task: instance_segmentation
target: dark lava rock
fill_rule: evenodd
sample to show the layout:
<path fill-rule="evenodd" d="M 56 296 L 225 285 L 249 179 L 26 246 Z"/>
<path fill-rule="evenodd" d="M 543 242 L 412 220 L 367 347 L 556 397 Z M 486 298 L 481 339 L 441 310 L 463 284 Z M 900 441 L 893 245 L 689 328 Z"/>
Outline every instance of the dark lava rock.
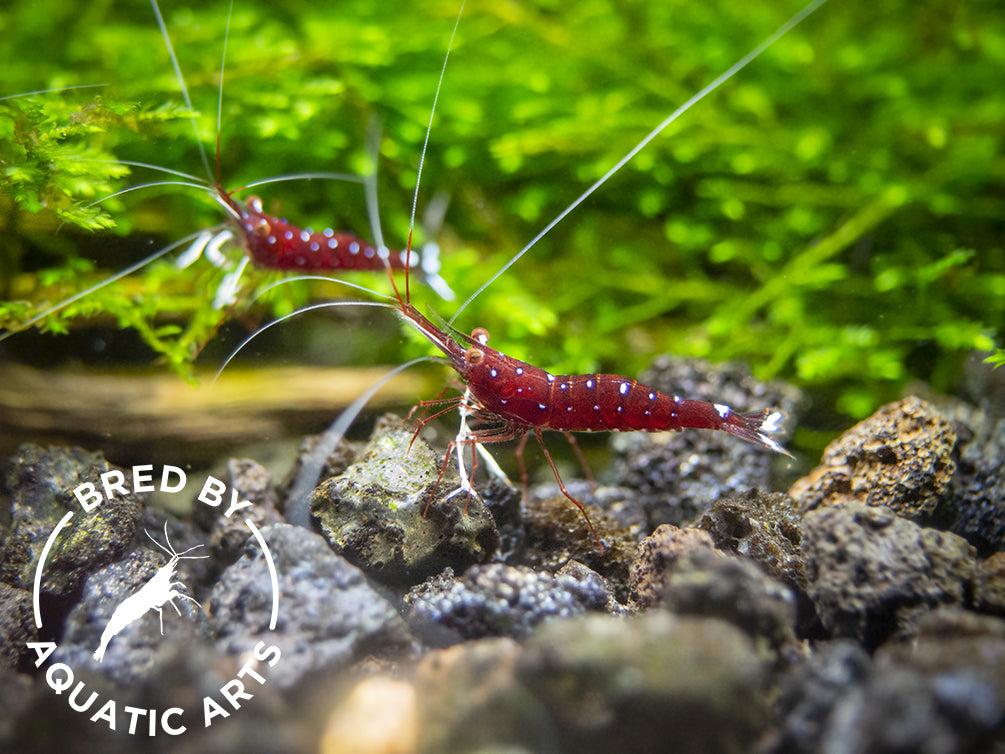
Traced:
<path fill-rule="evenodd" d="M 868 654 L 856 643 L 849 640 L 820 643 L 808 658 L 788 671 L 781 680 L 775 714 L 780 723 L 771 734 L 763 747 L 765 751 L 780 754 L 808 754 L 823 751 L 822 743 L 827 733 L 830 718 L 838 703 L 870 678 L 873 671 L 873 663 Z"/>
<path fill-rule="evenodd" d="M 845 506 L 853 503 L 886 507 L 907 518 L 922 523 L 948 528 L 956 517 L 956 508 L 950 489 L 950 482 L 956 470 L 953 452 L 957 437 L 953 424 L 932 406 L 919 398 L 910 397 L 883 407 L 872 416 L 854 426 L 826 448 L 819 466 L 792 486 L 789 493 L 799 504 L 804 512 L 824 507 Z"/>
<path fill-rule="evenodd" d="M 878 754 L 898 754 L 902 752 L 915 752 L 919 754 L 975 754 L 991 751 L 989 746 L 997 735 L 981 717 L 982 711 L 971 710 L 976 713 L 970 720 L 959 719 L 956 698 L 964 690 L 956 687 L 952 679 L 927 679 L 916 672 L 895 668 L 874 675 L 868 684 L 843 699 L 831 715 L 822 750 L 839 754 L 856 754 L 860 752 L 874 752 Z"/>
<path fill-rule="evenodd" d="M 753 490 L 738 497 L 717 501 L 699 519 L 698 528 L 710 534 L 717 548 L 754 560 L 771 576 L 796 589 L 805 590 L 805 582 L 800 547 L 802 518 L 793 499 L 782 493 L 766 494 Z"/>
<path fill-rule="evenodd" d="M 362 444 L 348 441 L 343 438 L 337 443 L 335 447 L 325 460 L 320 471 L 319 479 L 325 479 L 340 475 L 346 471 L 356 460 L 363 448 Z M 323 435 L 306 436 L 301 442 L 297 459 L 280 486 L 280 492 L 287 492 L 305 460 L 314 452 Z"/>
<path fill-rule="evenodd" d="M 563 578 L 571 578 L 581 583 L 585 586 L 591 585 L 595 589 L 601 590 L 606 594 L 607 598 L 604 610 L 613 615 L 624 615 L 630 613 L 630 608 L 626 607 L 619 599 L 619 593 L 626 590 L 621 589 L 611 581 L 579 561 L 571 560 L 566 563 L 556 572 L 556 576 Z"/>
<path fill-rule="evenodd" d="M 926 611 L 943 604 L 962 604 L 971 590 L 976 570 L 975 551 L 964 539 L 952 534 L 921 527 L 896 515 L 889 509 L 852 503 L 843 508 L 824 508 L 807 513 L 804 518 L 802 543 L 808 592 L 826 629 L 836 636 L 859 638 L 867 647 L 875 647 L 895 633 L 910 633 L 917 618 Z"/>
<path fill-rule="evenodd" d="M 969 678 L 949 675 L 933 677 L 899 666 L 871 668 L 865 655 L 843 646 L 812 660 L 802 673 L 785 681 L 780 706 L 785 714 L 784 723 L 763 748 L 775 754 L 811 754 L 817 752 L 895 754 L 906 752 L 921 754 L 979 754 L 992 751 L 994 742 L 1001 743 L 1001 705 L 987 687 Z"/>
<path fill-rule="evenodd" d="M 974 599 L 975 608 L 981 611 L 1005 616 L 1005 552 L 1000 552 L 979 563 L 975 580 Z"/>
<path fill-rule="evenodd" d="M 312 673 L 342 669 L 364 655 L 393 656 L 409 652 L 412 642 L 405 623 L 391 605 L 369 586 L 361 571 L 331 551 L 320 536 L 300 527 L 276 525 L 261 530 L 275 563 L 280 590 L 279 623 L 275 632 L 269 632 L 273 595 L 268 567 L 256 542 L 250 540 L 241 558 L 225 571 L 210 595 L 211 624 L 217 635 L 217 651 L 230 656 L 246 653 L 260 641 L 279 647 L 283 656 L 270 671 L 269 680 L 287 690 Z"/>
<path fill-rule="evenodd" d="M 0 580 L 17 588 L 31 590 L 42 549 L 60 520 L 70 511 L 75 514 L 48 553 L 41 586 L 42 596 L 63 598 L 75 591 L 86 574 L 119 558 L 128 549 L 143 509 L 142 495 L 131 492 L 103 502 L 90 513 L 85 513 L 72 491 L 79 485 L 89 482 L 103 495 L 100 474 L 115 470 L 99 453 L 89 453 L 78 448 L 44 448 L 25 444 L 6 464 L 2 487 L 12 501 L 12 519 L 0 550 Z M 132 479 L 128 472 L 117 470 L 123 474 L 127 488 L 132 490 Z"/>
<path fill-rule="evenodd" d="M 552 575 L 524 567 L 491 564 L 473 567 L 457 579 L 450 569 L 413 588 L 404 598 L 409 607 L 408 620 L 414 631 L 432 644 L 450 644 L 462 638 L 479 638 L 487 636 L 507 636 L 517 638 L 527 635 L 533 627 L 549 618 L 571 616 L 590 610 L 603 610 L 607 608 L 610 589 L 588 569 L 575 573 Z"/>
<path fill-rule="evenodd" d="M 452 494 L 457 488 L 456 473 L 447 473 L 436 490 L 442 465 L 428 445 L 403 428 L 398 417 L 385 417 L 378 424 L 361 460 L 340 476 L 329 480 L 316 489 L 311 505 L 313 515 L 331 547 L 370 575 L 388 584 L 411 585 L 450 566 L 459 570 L 487 560 L 498 547 L 499 535 L 491 516 L 479 498 Z M 430 496 L 435 491 L 438 498 L 430 503 Z"/>
<path fill-rule="evenodd" d="M 981 615 L 956 607 L 942 607 L 927 614 L 918 622 L 917 631 L 910 642 L 891 642 L 879 648 L 876 654 L 877 669 L 884 669 L 895 665 L 908 667 L 933 677 L 945 674 L 968 674 L 989 684 L 997 696 L 998 716 L 1005 725 L 1005 620 L 996 617 Z"/>
<path fill-rule="evenodd" d="M 229 459 L 227 465 L 231 489 L 239 492 L 241 500 L 252 503 L 251 507 L 244 507 L 228 517 L 219 509 L 204 505 L 197 505 L 192 509 L 201 516 L 199 523 L 210 532 L 209 543 L 218 565 L 233 563 L 244 550 L 244 546 L 251 534 L 245 520 L 250 518 L 258 528 L 284 522 L 277 509 L 278 495 L 269 473 L 263 466 L 250 459 Z"/>
<path fill-rule="evenodd" d="M 597 545 L 581 511 L 552 484 L 543 485 L 534 489 L 525 503 L 526 545 L 519 562 L 540 569 L 554 572 L 570 561 L 582 562 L 613 581 L 618 598 L 624 598 L 630 567 L 638 541 L 645 528 L 644 514 L 632 501 L 624 499 L 625 489 L 599 487 L 594 493 L 586 482 L 570 481 L 566 488 L 583 505 L 603 543 L 603 550 Z"/>
<path fill-rule="evenodd" d="M 911 643 L 890 643 L 880 648 L 876 656 L 877 672 L 884 674 L 895 668 L 907 668 L 920 674 L 933 699 L 931 705 L 943 726 L 950 729 L 949 744 L 943 751 L 988 751 L 993 740 L 1005 746 L 1005 620 L 976 614 L 957 608 L 941 608 L 926 615 L 919 623 L 917 632 Z"/>
<path fill-rule="evenodd" d="M 659 604 L 663 599 L 670 576 L 680 561 L 695 551 L 715 552 L 715 545 L 708 533 L 694 528 L 683 529 L 667 524 L 659 527 L 640 543 L 636 557 L 631 567 L 629 590 L 631 603 L 635 608 L 643 609 Z"/>
<path fill-rule="evenodd" d="M 997 551 L 1005 551 L 1005 420 L 994 421 L 979 412 L 967 418 L 966 426 L 960 426 L 960 448 L 956 474 L 952 481 L 952 488 L 957 498 L 959 509 L 958 516 L 951 528 L 953 532 L 965 537 L 985 556 Z"/>
<path fill-rule="evenodd" d="M 34 655 L 26 646 L 26 642 L 38 640 L 32 605 L 33 598 L 31 591 L 15 588 L 0 582 L 0 665 L 13 669 L 18 667 L 22 657 Z"/>
<path fill-rule="evenodd" d="M 675 613 L 722 619 L 739 628 L 753 638 L 764 639 L 773 649 L 781 649 L 795 642 L 796 603 L 795 595 L 790 588 L 768 576 L 752 561 L 734 556 L 721 556 L 714 550 L 696 550 L 683 558 L 668 576 L 662 603 Z"/>
<path fill-rule="evenodd" d="M 89 668 L 124 686 L 134 684 L 142 678 L 161 673 L 165 663 L 173 661 L 200 642 L 207 643 L 209 634 L 206 618 L 189 587 L 164 554 L 146 549 L 136 549 L 122 560 L 104 567 L 87 576 L 81 599 L 67 617 L 62 638 L 51 662 L 64 662 L 72 668 Z M 182 595 L 160 606 L 155 603 L 166 595 L 165 588 L 170 588 Z M 157 589 L 150 583 L 155 577 L 163 588 Z M 99 660 L 94 654 L 103 647 L 103 657 Z"/>
<path fill-rule="evenodd" d="M 342 419 L 341 414 L 323 434 L 306 437 L 301 443 L 296 461 L 278 491 L 281 497 L 279 508 L 288 523 L 300 526 L 310 526 L 310 499 L 319 481 L 343 474 L 357 458 L 362 448 L 362 444 L 347 442 L 338 430 Z"/>
<path fill-rule="evenodd" d="M 971 613 L 957 608 L 939 608 L 924 616 L 918 623 L 916 635 L 908 642 L 891 642 L 878 649 L 874 663 L 858 645 L 845 640 L 820 644 L 804 663 L 790 670 L 783 679 L 776 711 L 779 724 L 762 749 L 777 754 L 807 754 L 824 751 L 854 754 L 858 752 L 943 754 L 999 751 L 1005 739 L 1005 621 Z"/>
<path fill-rule="evenodd" d="M 549 715 L 557 745 L 554 750 L 584 752 L 638 751 L 747 752 L 767 721 L 763 695 L 767 669 L 747 635 L 719 620 L 677 617 L 661 610 L 627 618 L 593 615 L 546 623 L 532 634 L 518 663 L 518 679 L 533 692 Z"/>
<path fill-rule="evenodd" d="M 485 483 L 479 486 L 479 490 L 483 502 L 493 518 L 499 531 L 499 548 L 493 559 L 502 562 L 509 562 L 520 558 L 526 547 L 526 535 L 523 517 L 523 493 L 502 479 L 492 477 Z"/>
<path fill-rule="evenodd" d="M 713 501 L 738 494 L 750 488 L 772 489 L 772 465 L 779 459 L 776 454 L 721 432 L 687 429 L 680 432 L 653 433 L 615 433 L 610 443 L 617 457 L 617 484 L 639 491 L 652 530 L 663 522 L 679 525 L 690 522 Z M 781 382 L 763 383 L 754 380 L 743 366 L 731 363 L 714 365 L 698 360 L 685 360 L 662 357 L 639 380 L 670 395 L 728 405 L 742 413 L 775 406 L 791 415 L 803 399 L 798 390 Z M 785 436 L 780 434 L 777 439 L 784 444 Z"/>
<path fill-rule="evenodd" d="M 631 591 L 634 606 L 641 608 L 663 605 L 676 613 L 719 618 L 731 623 L 754 637 L 764 638 L 775 649 L 794 641 L 795 595 L 789 588 L 768 576 L 753 562 L 715 550 L 709 534 L 693 528 L 683 530 L 665 524 L 640 544 L 638 557 L 632 571 Z"/>
<path fill-rule="evenodd" d="M 0 664 L 0 746 L 6 751 L 18 751 L 11 741 L 16 722 L 35 700 L 35 697 L 40 690 L 32 681 L 31 677 L 25 674 L 15 672 L 4 664 Z"/>

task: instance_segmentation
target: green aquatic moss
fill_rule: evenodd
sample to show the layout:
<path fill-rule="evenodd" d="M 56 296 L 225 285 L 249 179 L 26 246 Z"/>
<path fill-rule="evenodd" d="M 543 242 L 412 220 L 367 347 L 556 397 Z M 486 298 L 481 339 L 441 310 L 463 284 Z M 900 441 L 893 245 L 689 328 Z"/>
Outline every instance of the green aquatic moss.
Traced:
<path fill-rule="evenodd" d="M 949 390 L 965 357 L 976 349 L 1002 364 L 1001 322 L 1005 320 L 1005 103 L 999 81 L 1005 54 L 1005 20 L 995 2 L 909 6 L 888 0 L 830 3 L 670 128 L 465 309 L 456 326 L 489 328 L 494 346 L 557 372 L 607 371 L 636 375 L 656 352 L 748 361 L 758 376 L 787 378 L 811 390 L 820 406 L 859 418 L 918 379 Z M 669 113 L 774 30 L 801 5 L 584 0 L 573 4 L 468 2 L 451 53 L 423 175 L 418 218 L 438 192 L 451 199 L 439 240 L 447 278 L 464 299 Z M 111 158 L 161 165 L 215 181 L 216 97 L 228 5 L 164 3 L 163 12 L 192 94 L 199 138 L 209 157 L 208 176 L 164 45 L 147 2 L 99 4 L 78 12 L 44 1 L 0 10 L 5 82 L 11 93 L 72 84 L 107 84 L 99 89 L 7 100 L 0 112 L 8 239 L 1 247 L 6 278 L 0 322 L 10 325 L 117 268 L 103 257 L 102 241 L 59 228 L 71 223 L 99 235 L 110 222 L 137 245 L 131 259 L 223 219 L 206 193 L 174 186 L 132 192 L 92 207 L 89 202 L 116 189 L 164 178 Z M 362 173 L 372 168 L 366 133 L 380 122 L 380 217 L 388 245 L 404 245 L 426 119 L 458 6 L 455 2 L 286 4 L 279 10 L 259 0 L 239 0 L 231 18 L 224 91 L 220 173 L 224 187 L 237 188 L 266 177 L 315 170 Z M 183 374 L 225 316 L 261 321 L 336 290 L 308 285 L 283 287 L 252 303 L 252 293 L 278 277 L 273 273 L 251 273 L 239 307 L 227 314 L 211 308 L 221 272 L 202 264 L 180 272 L 166 262 L 94 295 L 39 324 L 57 332 L 96 316 L 139 330 L 153 349 Z M 371 236 L 361 187 L 354 183 L 300 180 L 255 188 L 271 211 L 317 228 L 328 225 Z M 412 300 L 449 318 L 456 307 L 418 285 Z M 40 134 L 46 150 L 18 152 L 27 134 Z M 429 352 L 429 346 L 411 338 L 397 358 Z M 354 275 L 353 280 L 388 291 L 382 276 Z"/>

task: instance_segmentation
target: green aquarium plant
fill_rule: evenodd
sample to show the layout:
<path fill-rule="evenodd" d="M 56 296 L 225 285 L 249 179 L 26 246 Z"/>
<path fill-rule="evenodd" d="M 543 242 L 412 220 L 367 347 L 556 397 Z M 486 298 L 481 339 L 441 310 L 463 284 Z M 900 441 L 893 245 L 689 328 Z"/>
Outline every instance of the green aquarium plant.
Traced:
<path fill-rule="evenodd" d="M 751 66 L 665 132 L 464 310 L 456 326 L 489 328 L 494 346 L 556 372 L 605 371 L 636 375 L 656 353 L 747 361 L 759 378 L 783 377 L 811 390 L 819 405 L 849 417 L 862 417 L 918 379 L 948 391 L 964 359 L 975 350 L 1002 364 L 1001 322 L 1005 321 L 1005 104 L 999 81 L 1005 50 L 1005 21 L 994 2 L 908 6 L 888 0 L 828 3 Z M 429 239 L 421 217 L 439 194 L 450 202 L 437 238 L 443 250 L 444 275 L 463 299 L 472 292 L 665 116 L 759 42 L 800 5 L 585 0 L 573 4 L 468 2 L 460 21 L 433 124 L 419 199 L 418 243 Z M 71 291 L 127 266 L 107 259 L 105 246 L 135 242 L 131 260 L 225 219 L 207 192 L 168 186 L 93 200 L 165 176 L 125 162 L 159 165 L 216 183 L 216 108 L 228 4 L 163 2 L 162 10 L 193 98 L 188 110 L 148 3 L 98 5 L 78 15 L 44 1 L 0 10 L 8 93 L 75 84 L 105 84 L 99 88 L 11 99 L 0 103 L 0 153 L 7 239 L 3 245 L 4 294 L 0 322 L 9 328 Z M 219 182 L 229 191 L 270 176 L 320 170 L 363 174 L 375 168 L 366 144 L 376 122 L 382 129 L 376 165 L 384 237 L 392 248 L 406 243 L 418 162 L 433 95 L 459 3 L 286 3 L 281 11 L 260 0 L 238 0 L 230 17 L 220 138 Z M 179 271 L 166 259 L 39 322 L 39 328 L 63 332 L 94 316 L 140 332 L 153 351 L 183 375 L 224 318 L 257 323 L 319 297 L 361 295 L 315 284 L 281 287 L 254 298 L 277 274 L 252 271 L 236 309 L 222 313 L 211 306 L 222 272 L 201 264 Z M 291 181 L 256 188 L 268 210 L 308 225 L 371 234 L 360 184 L 334 181 Z M 415 285 L 413 302 L 448 318 L 456 306 Z M 391 359 L 429 352 L 426 345 L 409 339 Z M 352 279 L 387 293 L 387 281 L 379 275 Z M 57 29 L 69 29 L 67 46 L 51 43 Z"/>

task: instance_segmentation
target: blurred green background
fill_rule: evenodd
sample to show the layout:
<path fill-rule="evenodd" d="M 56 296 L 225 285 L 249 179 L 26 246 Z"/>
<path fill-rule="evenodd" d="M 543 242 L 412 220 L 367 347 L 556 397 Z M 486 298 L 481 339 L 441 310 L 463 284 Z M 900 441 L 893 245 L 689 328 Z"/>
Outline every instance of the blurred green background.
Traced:
<path fill-rule="evenodd" d="M 815 404 L 803 444 L 819 443 L 812 430 L 843 426 L 898 395 L 914 379 L 951 392 L 964 359 L 975 350 L 994 353 L 1005 317 L 1005 19 L 999 2 L 830 1 L 756 61 L 678 121 L 463 311 L 456 325 L 489 328 L 493 346 L 557 373 L 600 371 L 636 376 L 657 353 L 747 361 L 759 378 L 785 378 L 808 390 Z M 413 302 L 444 317 L 668 114 L 780 26 L 802 4 L 601 0 L 521 3 L 474 0 L 464 9 L 444 80 L 419 194 L 419 217 L 437 195 L 450 199 L 439 240 L 446 278 L 461 297 L 451 304 L 413 285 Z M 148 188 L 85 207 L 115 190 L 164 178 L 151 170 L 126 169 L 115 160 L 141 161 L 208 178 L 151 5 L 137 0 L 81 4 L 40 0 L 0 8 L 4 95 L 85 83 L 104 87 L 0 100 L 0 324 L 9 325 L 171 242 L 224 219 L 206 193 L 172 187 Z M 367 130 L 380 123 L 380 218 L 388 245 L 403 247 L 428 113 L 458 8 L 457 2 L 239 2 L 231 18 L 224 81 L 220 174 L 227 190 L 272 176 L 316 170 L 368 171 Z M 285 286 L 252 303 L 252 294 L 280 276 L 258 271 L 245 278 L 245 297 L 222 333 L 212 299 L 223 273 L 203 263 L 181 272 L 167 261 L 95 294 L 42 323 L 58 332 L 96 321 L 138 331 L 148 343 L 131 356 L 190 376 L 192 359 L 215 366 L 240 333 L 308 301 L 355 294 L 327 284 Z M 344 310 L 301 318 L 311 334 L 298 334 L 296 321 L 265 350 L 252 349 L 246 359 L 390 364 L 429 351 L 378 310 Z M 215 172 L 216 100 L 228 5 L 164 0 L 162 10 L 193 98 L 199 138 Z M 358 184 L 303 180 L 258 187 L 268 211 L 315 228 L 329 226 L 371 237 L 363 194 Z M 346 278 L 387 292 L 386 278 L 362 273 Z"/>

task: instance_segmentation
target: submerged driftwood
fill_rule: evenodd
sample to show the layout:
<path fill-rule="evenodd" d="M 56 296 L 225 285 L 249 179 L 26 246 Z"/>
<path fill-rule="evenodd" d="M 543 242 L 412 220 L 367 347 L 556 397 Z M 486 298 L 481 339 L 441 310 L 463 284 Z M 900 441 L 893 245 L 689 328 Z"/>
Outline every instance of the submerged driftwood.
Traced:
<path fill-rule="evenodd" d="M 158 454 L 188 462 L 244 444 L 319 431 L 333 421 L 337 414 L 388 370 L 384 368 L 271 367 L 247 369 L 230 368 L 212 385 L 212 374 L 201 374 L 197 385 L 188 384 L 174 375 L 133 372 L 95 373 L 83 369 L 50 371 L 9 363 L 0 365 L 0 453 L 9 454 L 22 442 L 71 442 L 123 456 Z M 369 404 L 375 409 L 408 406 L 440 389 L 418 372 L 396 376 Z"/>

